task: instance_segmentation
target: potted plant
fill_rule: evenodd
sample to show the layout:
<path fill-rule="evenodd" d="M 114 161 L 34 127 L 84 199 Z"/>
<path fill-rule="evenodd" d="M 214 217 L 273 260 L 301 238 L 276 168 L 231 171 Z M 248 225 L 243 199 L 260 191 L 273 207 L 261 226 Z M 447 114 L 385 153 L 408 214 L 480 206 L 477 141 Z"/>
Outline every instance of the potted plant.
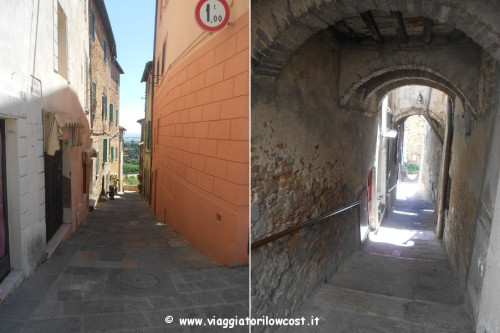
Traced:
<path fill-rule="evenodd" d="M 111 188 L 113 188 L 113 192 L 116 193 L 118 189 L 118 183 L 119 179 L 117 175 L 111 175 L 110 177 L 110 181 L 109 183 L 110 187 L 110 191 L 111 193 Z"/>
<path fill-rule="evenodd" d="M 405 163 L 405 167 L 407 171 L 409 180 L 415 180 L 418 176 L 419 171 L 419 167 L 417 164 L 411 163 Z"/>

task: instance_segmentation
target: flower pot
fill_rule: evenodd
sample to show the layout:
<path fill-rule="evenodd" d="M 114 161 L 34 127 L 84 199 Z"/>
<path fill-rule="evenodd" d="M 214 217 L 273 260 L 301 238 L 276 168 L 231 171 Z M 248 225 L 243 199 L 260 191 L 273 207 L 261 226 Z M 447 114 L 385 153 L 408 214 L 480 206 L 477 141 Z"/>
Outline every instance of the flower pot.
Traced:
<path fill-rule="evenodd" d="M 408 174 L 407 176 L 409 180 L 413 180 L 412 181 L 417 179 L 418 177 L 418 173 L 414 173 L 416 174 Z"/>

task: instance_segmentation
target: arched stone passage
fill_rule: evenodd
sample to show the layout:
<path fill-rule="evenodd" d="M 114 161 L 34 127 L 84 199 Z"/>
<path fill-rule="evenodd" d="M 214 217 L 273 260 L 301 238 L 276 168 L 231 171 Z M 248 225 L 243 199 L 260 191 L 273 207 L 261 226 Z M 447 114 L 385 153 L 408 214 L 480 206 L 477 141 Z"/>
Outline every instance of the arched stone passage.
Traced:
<path fill-rule="evenodd" d="M 425 17 L 437 22 L 449 24 L 461 31 L 471 38 L 494 58 L 500 61 L 500 22 L 496 14 L 500 11 L 500 3 L 486 0 L 451 2 L 446 0 L 424 1 L 408 1 L 388 0 L 383 2 L 365 1 L 305 0 L 300 1 L 260 0 L 253 0 L 252 6 L 252 57 L 253 75 L 258 76 L 276 77 L 295 50 L 316 33 L 331 26 L 347 17 L 359 16 L 363 13 L 374 10 L 391 11 L 398 11 L 410 17 Z"/>
<path fill-rule="evenodd" d="M 432 121 L 438 126 L 442 128 L 444 127 L 443 120 L 439 115 L 435 113 L 431 110 L 426 110 L 423 108 L 410 107 L 412 108 L 407 109 L 402 112 L 397 116 L 394 117 L 393 120 L 396 125 L 400 124 L 406 120 L 408 118 L 412 116 L 419 115 L 426 117 L 427 117 Z"/>
<path fill-rule="evenodd" d="M 480 1 L 485 6 L 481 9 L 471 2 L 453 5 L 447 10 L 444 1 L 436 1 L 428 8 L 402 2 L 401 8 L 392 0 L 378 6 L 366 0 L 362 3 L 318 1 L 288 1 L 284 10 L 282 1 L 254 1 L 252 16 L 253 51 L 252 100 L 252 235 L 255 240 L 357 200 L 365 187 L 367 175 L 372 166 L 377 137 L 379 101 L 387 91 L 406 84 L 421 84 L 445 91 L 453 99 L 454 113 L 453 123 L 454 133 L 450 173 L 452 181 L 444 241 L 449 257 L 470 294 L 472 308 L 477 311 L 482 283 L 481 268 L 476 264 L 485 258 L 485 249 L 475 249 L 488 234 L 488 223 L 476 223 L 479 213 L 492 217 L 492 202 L 496 193 L 491 190 L 498 181 L 498 167 L 488 164 L 491 147 L 492 130 L 498 108 L 496 101 L 499 80 L 496 60 L 487 52 L 496 41 L 493 17 L 488 11 L 499 13 L 497 6 Z M 326 280 L 359 245 L 358 212 L 352 211 L 346 215 L 280 240 L 252 253 L 253 308 L 258 310 L 255 315 L 288 315 L 302 303 L 320 283 Z M 331 29 L 332 24 L 373 9 L 393 10 L 450 24 L 473 37 L 435 38 L 428 42 L 402 44 L 396 37 L 386 38 L 385 42 L 359 42 L 337 40 Z M 473 111 L 474 129 L 467 131 L 466 116 L 469 105 Z M 462 17 L 474 20 L 476 26 L 463 27 Z M 494 184 L 483 189 L 485 171 Z M 474 29 L 483 29 L 484 35 L 471 35 Z M 486 35 L 492 37 L 489 42 L 484 40 Z M 480 241 L 473 241 L 478 233 Z"/>
<path fill-rule="evenodd" d="M 419 83 L 442 90 L 452 97 L 458 96 L 464 104 L 470 104 L 476 111 L 478 98 L 477 89 L 479 76 L 477 69 L 480 64 L 480 50 L 475 43 L 467 39 L 454 43 L 432 44 L 425 48 L 400 48 L 395 45 L 385 45 L 370 48 L 359 46 L 342 46 L 341 57 L 341 68 L 339 82 L 340 106 L 347 110 L 355 110 L 359 109 L 364 112 L 373 112 L 374 104 L 371 98 L 375 96 L 379 99 L 392 89 L 406 85 Z"/>

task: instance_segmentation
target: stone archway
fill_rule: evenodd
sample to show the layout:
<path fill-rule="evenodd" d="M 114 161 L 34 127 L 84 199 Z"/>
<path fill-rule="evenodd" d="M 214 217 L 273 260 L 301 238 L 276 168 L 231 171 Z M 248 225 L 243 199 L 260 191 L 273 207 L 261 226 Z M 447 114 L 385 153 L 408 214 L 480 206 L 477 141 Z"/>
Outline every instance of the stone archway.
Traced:
<path fill-rule="evenodd" d="M 483 195 L 483 187 L 490 151 L 493 126 L 497 108 L 495 99 L 498 83 L 496 64 L 500 55 L 499 46 L 500 24 L 493 13 L 500 13 L 500 6 L 486 1 L 453 3 L 440 0 L 416 4 L 409 1 L 362 2 L 306 0 L 301 1 L 253 0 L 252 8 L 252 237 L 258 239 L 357 200 L 365 185 L 365 179 L 371 165 L 377 134 L 379 102 L 388 91 L 407 84 L 421 84 L 444 91 L 452 99 L 456 139 L 453 143 L 451 203 L 447 219 L 444 241 L 450 258 L 464 285 L 472 281 L 480 291 L 482 278 L 476 263 L 474 238 L 478 213 L 490 198 Z M 357 245 L 356 214 L 351 212 L 347 216 L 317 226 L 252 252 L 254 281 L 259 285 L 254 303 L 260 314 L 286 315 L 293 311 L 314 288 L 336 270 Z M 376 27 L 381 20 L 393 19 L 395 29 L 392 33 L 380 25 L 378 34 Z M 466 117 L 468 108 L 474 121 L 474 129 L 467 139 Z M 402 20 L 408 36 L 397 33 L 398 22 Z M 412 22 L 417 22 L 419 33 L 411 35 L 409 29 Z M 478 295 L 471 295 L 472 308 L 477 311 Z"/>
<path fill-rule="evenodd" d="M 421 17 L 431 19 L 425 25 L 432 27 L 432 22 L 449 24 L 472 39 L 495 59 L 500 60 L 500 23 L 496 15 L 500 10 L 500 3 L 483 0 L 477 1 L 467 1 L 451 3 L 444 0 L 438 0 L 430 2 L 417 2 L 390 0 L 379 3 L 368 1 L 353 1 L 315 0 L 291 1 L 284 2 L 276 0 L 264 1 L 260 0 L 253 0 L 252 5 L 252 56 L 253 76 L 276 77 L 289 58 L 291 54 L 313 35 L 343 20 L 347 17 L 357 17 L 374 10 L 402 13 L 408 17 Z M 431 37 L 425 36 L 424 28 L 424 40 L 428 41 Z"/>

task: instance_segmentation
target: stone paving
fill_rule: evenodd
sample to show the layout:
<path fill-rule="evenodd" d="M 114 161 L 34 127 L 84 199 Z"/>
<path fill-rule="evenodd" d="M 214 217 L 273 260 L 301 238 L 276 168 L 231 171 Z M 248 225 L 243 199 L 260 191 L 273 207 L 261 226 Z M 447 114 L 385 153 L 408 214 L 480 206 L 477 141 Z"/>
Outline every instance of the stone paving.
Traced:
<path fill-rule="evenodd" d="M 76 234 L 60 245 L 54 254 L 14 291 L 0 306 L 0 332 L 10 333 L 21 332 L 131 332 L 138 333 L 169 332 L 220 332 L 224 328 L 211 326 L 192 327 L 181 327 L 177 318 L 246 318 L 249 311 L 249 282 L 248 267 L 229 269 L 206 257 L 191 247 L 174 231 L 157 219 L 150 208 L 140 198 L 136 192 L 125 192 L 108 201 L 99 203 L 96 210 L 91 212 Z M 231 332 L 248 332 L 248 327 L 237 327 Z M 165 321 L 165 316 L 173 316 L 173 322 L 169 325 Z"/>
<path fill-rule="evenodd" d="M 279 332 L 361 332 L 456 333 L 474 332 L 472 321 L 463 304 L 463 292 L 460 288 L 441 242 L 435 238 L 434 204 L 417 195 L 406 197 L 399 195 L 377 233 L 372 232 L 360 250 L 347 259 L 341 269 L 319 288 L 313 296 L 290 317 L 319 317 L 319 325 L 293 328 L 282 328 Z M 404 190 L 407 185 L 403 183 L 397 190 Z"/>

